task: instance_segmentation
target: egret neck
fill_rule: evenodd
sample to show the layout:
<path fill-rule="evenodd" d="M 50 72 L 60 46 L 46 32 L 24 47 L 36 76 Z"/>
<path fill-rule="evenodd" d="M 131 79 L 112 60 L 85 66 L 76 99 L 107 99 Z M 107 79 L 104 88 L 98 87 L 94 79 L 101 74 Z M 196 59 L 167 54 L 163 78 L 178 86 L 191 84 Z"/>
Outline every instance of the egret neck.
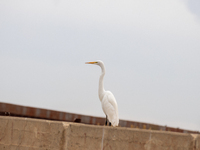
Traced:
<path fill-rule="evenodd" d="M 102 72 L 99 79 L 99 88 L 98 92 L 100 101 L 102 101 L 105 91 L 104 89 L 104 85 L 103 81 L 105 73 L 105 68 L 103 64 L 98 65 L 101 67 Z"/>

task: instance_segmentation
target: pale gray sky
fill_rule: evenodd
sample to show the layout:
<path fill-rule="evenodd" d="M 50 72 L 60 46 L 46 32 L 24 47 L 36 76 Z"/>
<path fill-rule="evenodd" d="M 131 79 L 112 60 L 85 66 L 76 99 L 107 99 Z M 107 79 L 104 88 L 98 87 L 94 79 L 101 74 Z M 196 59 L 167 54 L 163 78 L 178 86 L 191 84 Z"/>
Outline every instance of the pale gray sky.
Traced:
<path fill-rule="evenodd" d="M 38 0 L 34 1 L 30 0 L 22 0 L 18 1 L 10 0 L 0 0 L 0 7 L 0 101 L 10 103 L 70 112 L 96 116 L 104 116 L 98 96 L 98 81 L 101 69 L 97 66 L 85 65 L 85 61 L 93 61 L 99 59 L 104 61 L 106 68 L 105 85 L 105 89 L 111 91 L 115 96 L 118 103 L 120 119 L 124 119 L 170 126 L 200 131 L 200 26 L 200 4 L 194 0 L 170 0 L 166 1 L 154 0 L 150 1 L 146 0 L 129 0 L 119 1 L 109 0 L 93 1 L 87 0 L 83 1 L 75 0 Z"/>

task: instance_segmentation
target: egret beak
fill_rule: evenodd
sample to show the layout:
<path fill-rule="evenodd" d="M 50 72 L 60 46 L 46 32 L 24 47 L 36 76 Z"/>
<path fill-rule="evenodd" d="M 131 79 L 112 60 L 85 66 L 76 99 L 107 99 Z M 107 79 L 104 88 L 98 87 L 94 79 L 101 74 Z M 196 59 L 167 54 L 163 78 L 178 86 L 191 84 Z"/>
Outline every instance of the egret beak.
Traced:
<path fill-rule="evenodd" d="M 85 64 L 94 64 L 98 62 L 96 62 L 85 62 Z"/>

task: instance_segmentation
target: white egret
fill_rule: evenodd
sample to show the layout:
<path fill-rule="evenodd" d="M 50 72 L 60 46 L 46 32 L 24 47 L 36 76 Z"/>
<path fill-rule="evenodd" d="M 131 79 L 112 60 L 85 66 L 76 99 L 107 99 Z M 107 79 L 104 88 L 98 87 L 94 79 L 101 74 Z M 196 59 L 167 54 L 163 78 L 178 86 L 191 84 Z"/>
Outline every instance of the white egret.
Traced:
<path fill-rule="evenodd" d="M 118 126 L 119 122 L 118 112 L 118 108 L 116 100 L 113 94 L 109 91 L 105 91 L 104 89 L 104 85 L 103 81 L 105 73 L 105 67 L 103 62 L 99 60 L 98 61 L 90 62 L 86 62 L 86 64 L 92 64 L 99 65 L 101 68 L 102 72 L 99 79 L 99 87 L 98 92 L 99 98 L 101 102 L 103 111 L 105 113 L 106 117 L 106 126 L 107 124 L 107 119 L 109 122 L 109 126 L 111 122 L 111 125 L 115 127 Z"/>

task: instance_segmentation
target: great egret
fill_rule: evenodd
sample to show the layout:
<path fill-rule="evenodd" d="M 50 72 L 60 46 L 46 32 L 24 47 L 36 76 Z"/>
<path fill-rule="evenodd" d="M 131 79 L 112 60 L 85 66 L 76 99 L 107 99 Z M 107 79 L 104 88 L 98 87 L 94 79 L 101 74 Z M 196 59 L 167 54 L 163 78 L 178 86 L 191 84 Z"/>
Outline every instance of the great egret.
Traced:
<path fill-rule="evenodd" d="M 99 98 L 101 102 L 102 106 L 102 108 L 106 116 L 106 126 L 107 124 L 107 118 L 109 122 L 109 126 L 111 121 L 112 126 L 116 127 L 117 125 L 118 127 L 119 121 L 118 112 L 118 108 L 116 100 L 113 94 L 109 91 L 105 91 L 104 89 L 104 85 L 103 81 L 105 73 L 105 67 L 103 62 L 99 60 L 98 61 L 90 62 L 86 62 L 86 64 L 92 64 L 99 65 L 101 68 L 102 72 L 99 79 L 99 87 L 98 92 Z"/>

